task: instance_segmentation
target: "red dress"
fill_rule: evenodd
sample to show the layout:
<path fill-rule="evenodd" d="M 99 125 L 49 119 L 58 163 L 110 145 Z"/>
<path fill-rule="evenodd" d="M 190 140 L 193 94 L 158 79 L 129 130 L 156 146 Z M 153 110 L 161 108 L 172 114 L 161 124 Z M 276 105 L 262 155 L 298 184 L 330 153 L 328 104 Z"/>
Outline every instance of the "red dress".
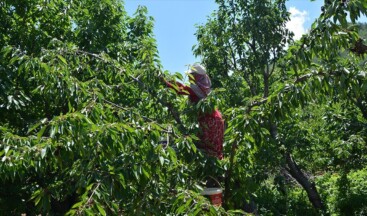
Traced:
<path fill-rule="evenodd" d="M 197 148 L 203 149 L 208 155 L 216 157 L 219 159 L 223 159 L 223 150 L 224 128 L 224 121 L 220 112 L 216 109 L 211 113 L 199 113 L 198 118 L 199 125 L 200 131 L 198 135 L 201 141 Z M 190 102 L 197 103 L 200 99 L 191 88 L 176 81 L 178 88 L 177 93 L 181 95 L 188 95 Z M 166 82 L 167 86 L 174 89 L 172 83 Z"/>

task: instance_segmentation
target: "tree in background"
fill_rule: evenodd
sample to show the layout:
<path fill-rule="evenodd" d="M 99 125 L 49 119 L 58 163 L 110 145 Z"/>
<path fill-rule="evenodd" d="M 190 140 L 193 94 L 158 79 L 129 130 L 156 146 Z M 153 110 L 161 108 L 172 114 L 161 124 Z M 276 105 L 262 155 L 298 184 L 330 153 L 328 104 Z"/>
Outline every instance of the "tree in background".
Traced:
<path fill-rule="evenodd" d="M 280 185 L 278 175 L 282 179 L 287 179 L 290 175 L 307 192 L 308 198 L 316 209 L 323 209 L 327 211 L 311 174 L 304 169 L 311 163 L 303 153 L 311 149 L 320 149 L 326 143 L 310 142 L 309 137 L 314 135 L 305 132 L 313 128 L 302 130 L 296 125 L 300 122 L 289 119 L 296 119 L 300 115 L 305 117 L 304 107 L 321 103 L 328 107 L 338 101 L 348 105 L 350 99 L 354 100 L 354 106 L 360 107 L 360 112 L 364 113 L 364 99 L 359 96 L 361 92 L 358 86 L 365 82 L 364 78 L 353 81 L 346 78 L 342 71 L 352 71 L 357 74 L 364 70 L 364 66 L 358 67 L 359 58 L 347 53 L 351 56 L 347 61 L 339 54 L 358 44 L 357 28 L 348 27 L 346 11 L 353 24 L 361 13 L 365 14 L 366 4 L 358 1 L 352 2 L 329 1 L 322 7 L 323 12 L 313 24 L 309 34 L 305 35 L 300 41 L 292 42 L 290 33 L 286 30 L 285 25 L 289 18 L 284 1 L 229 1 L 217 1 L 219 8 L 208 20 L 205 25 L 199 26 L 196 34 L 199 44 L 194 49 L 194 53 L 201 56 L 212 76 L 217 78 L 215 84 L 235 93 L 223 96 L 228 102 L 229 127 L 227 131 L 227 149 L 230 158 L 227 167 L 226 200 L 238 200 L 237 208 L 244 206 L 242 198 L 249 194 L 260 194 L 267 179 L 274 179 L 274 183 Z M 349 127 L 343 134 L 344 138 L 340 137 L 341 131 L 338 131 L 337 139 L 349 139 L 355 135 L 363 133 L 360 127 L 355 131 Z M 351 97 L 345 97 L 350 91 L 359 92 Z M 359 114 L 355 113 L 348 118 L 356 119 Z M 364 155 L 364 149 L 359 147 L 359 155 Z M 279 188 L 284 194 L 284 185 Z M 323 172 L 329 168 L 322 167 Z M 358 85 L 350 84 L 356 81 Z M 358 146 L 358 142 L 351 144 Z M 313 156 L 318 155 L 315 150 Z M 359 125 L 364 125 L 363 120 Z"/>

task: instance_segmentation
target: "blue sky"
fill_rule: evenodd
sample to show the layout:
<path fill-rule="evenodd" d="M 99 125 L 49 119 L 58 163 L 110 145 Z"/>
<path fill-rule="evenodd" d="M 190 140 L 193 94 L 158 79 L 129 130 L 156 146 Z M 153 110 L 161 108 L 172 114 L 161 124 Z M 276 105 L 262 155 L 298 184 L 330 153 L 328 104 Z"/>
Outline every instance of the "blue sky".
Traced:
<path fill-rule="evenodd" d="M 172 73 L 177 72 L 183 72 L 187 69 L 187 65 L 201 60 L 192 54 L 192 48 L 197 42 L 194 34 L 196 30 L 195 24 L 204 24 L 211 13 L 217 9 L 217 4 L 212 0 L 124 0 L 126 9 L 129 15 L 133 15 L 139 5 L 143 5 L 147 7 L 149 15 L 153 17 L 155 21 L 154 28 L 154 34 L 157 42 L 160 59 L 164 70 L 168 70 Z M 317 0 L 312 2 L 309 0 L 288 0 L 287 5 L 288 9 L 292 14 L 290 23 L 286 26 L 295 33 L 295 38 L 299 37 L 309 29 L 313 21 L 319 16 L 324 0 Z"/>

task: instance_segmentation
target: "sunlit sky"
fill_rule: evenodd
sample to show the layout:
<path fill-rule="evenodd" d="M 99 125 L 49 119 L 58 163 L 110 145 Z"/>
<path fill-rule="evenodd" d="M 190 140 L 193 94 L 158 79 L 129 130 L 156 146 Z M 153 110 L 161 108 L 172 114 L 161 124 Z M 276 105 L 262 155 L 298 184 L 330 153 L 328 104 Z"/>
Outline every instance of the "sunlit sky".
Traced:
<path fill-rule="evenodd" d="M 192 50 L 193 45 L 197 43 L 194 33 L 196 32 L 196 24 L 200 25 L 205 23 L 208 17 L 213 11 L 217 9 L 217 5 L 214 0 L 124 0 L 126 9 L 129 15 L 133 15 L 139 5 L 143 5 L 147 7 L 148 11 L 148 15 L 154 17 L 154 35 L 157 42 L 160 59 L 164 69 L 172 73 L 177 72 L 183 72 L 187 69 L 187 65 L 192 64 L 195 62 L 200 62 L 200 58 L 194 57 Z M 288 9 L 291 13 L 291 19 L 287 26 L 295 35 L 295 39 L 300 38 L 310 27 L 313 22 L 320 14 L 324 0 L 317 0 L 312 2 L 309 0 L 288 0 L 287 5 Z"/>

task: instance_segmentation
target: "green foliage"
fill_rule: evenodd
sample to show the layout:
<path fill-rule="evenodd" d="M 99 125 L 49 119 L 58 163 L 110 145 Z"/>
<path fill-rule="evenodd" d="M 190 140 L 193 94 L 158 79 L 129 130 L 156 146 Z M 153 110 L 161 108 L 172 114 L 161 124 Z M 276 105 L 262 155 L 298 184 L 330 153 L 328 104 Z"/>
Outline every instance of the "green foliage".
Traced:
<path fill-rule="evenodd" d="M 364 215 L 366 212 L 366 207 L 367 203 L 366 196 L 366 188 L 365 184 L 366 180 L 366 169 L 361 169 L 357 171 L 346 172 L 342 172 L 339 174 L 326 174 L 321 178 L 318 181 L 321 187 L 325 187 L 326 188 L 323 194 L 329 206 L 330 212 L 333 215 Z"/>
<path fill-rule="evenodd" d="M 244 198 L 259 197 L 256 201 L 263 214 L 284 214 L 297 215 L 301 212 L 310 215 L 319 214 L 307 202 L 312 191 L 300 182 L 307 178 L 312 186 L 313 176 L 329 171 L 338 173 L 344 170 L 361 169 L 366 165 L 365 157 L 366 149 L 365 123 L 367 118 L 365 79 L 366 64 L 362 57 L 350 52 L 360 38 L 358 25 L 355 25 L 358 17 L 367 13 L 367 6 L 364 1 L 326 1 L 319 18 L 315 20 L 309 32 L 298 41 L 291 41 L 292 34 L 284 27 L 289 15 L 284 6 L 285 1 L 217 1 L 220 8 L 211 15 L 205 25 L 198 26 L 197 34 L 198 44 L 194 49 L 194 54 L 200 55 L 214 79 L 214 85 L 222 87 L 233 94 L 223 96 L 227 109 L 225 113 L 228 124 L 225 149 L 227 153 L 233 160 L 229 160 L 229 169 L 234 173 L 227 188 L 241 188 L 235 191 L 228 191 L 231 195 L 231 207 L 243 208 Z M 272 196 L 276 186 L 263 184 L 274 176 L 284 176 L 283 169 L 290 175 L 291 167 L 297 167 L 304 173 L 303 177 L 295 176 L 294 171 L 292 177 L 302 185 L 305 192 L 288 182 L 287 196 L 280 194 Z M 286 154 L 293 155 L 293 162 L 285 158 Z M 316 185 L 317 190 L 322 192 L 323 188 Z M 328 212 L 327 206 L 321 211 Z M 238 164 L 237 158 L 244 162 Z M 278 206 L 283 208 L 280 212 Z M 288 47 L 284 49 L 286 43 Z"/>
<path fill-rule="evenodd" d="M 265 182 L 262 186 L 257 192 L 256 202 L 257 202 L 260 215 L 302 215 L 318 215 L 318 212 L 312 206 L 309 202 L 306 193 L 300 188 L 290 182 L 288 182 L 286 186 L 284 183 L 280 183 L 277 179 L 282 177 L 278 176 L 279 177 L 274 178 L 273 182 L 269 181 Z M 285 181 L 284 178 L 281 181 Z"/>
<path fill-rule="evenodd" d="M 120 1 L 52 1 L 48 4 L 37 0 L 25 2 L 1 2 L 1 17 L 7 25 L 1 29 L 0 88 L 0 158 L 1 186 L 0 195 L 1 214 L 10 214 L 95 215 L 117 215 L 121 214 L 136 215 L 155 215 L 190 212 L 198 214 L 209 211 L 212 215 L 225 210 L 212 207 L 200 193 L 203 178 L 201 170 L 205 170 L 206 159 L 197 150 L 194 143 L 195 136 L 183 135 L 175 123 L 167 108 L 168 100 L 173 98 L 173 94 L 163 86 L 158 78 L 160 67 L 155 40 L 152 36 L 154 19 L 147 17 L 147 9 L 140 6 L 133 17 L 128 17 Z M 170 139 L 166 145 L 161 144 L 162 136 Z M 195 196 L 189 202 L 182 194 Z M 178 104 L 185 99 L 173 99 Z"/>
<path fill-rule="evenodd" d="M 257 212 L 264 215 L 314 215 L 323 213 L 333 215 L 363 215 L 366 211 L 366 122 L 367 116 L 365 58 L 349 51 L 364 34 L 365 25 L 354 25 L 359 15 L 366 15 L 367 7 L 365 1 L 357 0 L 342 4 L 338 1 L 331 1 L 324 6 L 324 11 L 312 26 L 311 30 L 298 41 L 291 41 L 292 34 L 284 27 L 290 16 L 285 7 L 285 1 L 217 1 L 219 8 L 197 32 L 198 44 L 194 49 L 195 55 L 201 55 L 212 79 L 215 88 L 209 96 L 194 106 L 161 83 L 160 76 L 183 80 L 181 75 L 162 71 L 153 32 L 153 18 L 148 16 L 147 8 L 139 7 L 133 17 L 127 16 L 122 2 L 114 0 L 81 1 L 53 0 L 9 1 L 0 2 L 0 148 L 0 214 L 100 215 L 235 215 L 250 211 L 248 204 L 255 203 Z M 208 157 L 196 148 L 197 114 L 209 112 L 217 108 L 221 110 L 226 121 L 224 152 L 225 158 L 221 161 Z M 326 206 L 321 211 L 313 207 L 306 191 L 297 184 L 290 172 L 290 165 L 283 156 L 289 152 L 297 162 L 298 166 L 316 186 Z M 223 207 L 214 207 L 200 193 L 207 177 L 218 177 L 220 186 L 224 188 Z"/>

